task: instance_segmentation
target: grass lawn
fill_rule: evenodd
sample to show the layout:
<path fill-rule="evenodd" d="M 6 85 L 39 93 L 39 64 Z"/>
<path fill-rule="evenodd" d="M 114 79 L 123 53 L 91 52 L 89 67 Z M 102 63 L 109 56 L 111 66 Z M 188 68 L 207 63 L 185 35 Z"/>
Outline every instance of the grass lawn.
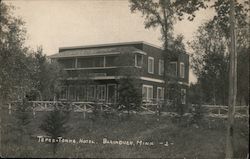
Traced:
<path fill-rule="evenodd" d="M 88 114 L 84 120 L 82 113 L 72 113 L 68 123 L 69 131 L 63 138 L 68 139 L 75 139 L 77 142 L 80 139 L 91 140 L 95 142 L 94 144 L 80 143 L 59 143 L 56 155 L 54 157 L 103 158 L 190 158 L 224 158 L 225 140 L 226 132 L 225 121 L 216 119 L 205 120 L 199 125 L 189 125 L 186 119 L 184 118 L 177 122 L 173 117 L 150 115 L 140 115 L 132 114 L 128 118 L 125 113 L 119 117 L 116 115 L 93 117 L 93 114 Z M 2 120 L 1 141 L 1 153 L 3 157 L 42 157 L 44 158 L 53 157 L 52 148 L 51 143 L 38 142 L 37 135 L 47 135 L 38 128 L 44 118 L 44 113 L 38 113 L 29 125 L 26 134 L 22 137 L 22 141 L 19 141 L 20 137 L 20 133 L 15 128 L 15 121 L 14 117 L 3 111 L 1 116 Z M 240 120 L 236 120 L 237 125 L 235 133 L 235 157 L 240 158 L 246 157 L 248 150 L 248 127 L 243 123 L 248 123 L 248 119 L 244 121 Z M 103 138 L 115 141 L 119 140 L 126 141 L 132 141 L 134 145 L 103 144 Z M 140 145 L 142 144 L 153 143 L 153 145 Z M 169 146 L 163 146 L 167 141 Z"/>

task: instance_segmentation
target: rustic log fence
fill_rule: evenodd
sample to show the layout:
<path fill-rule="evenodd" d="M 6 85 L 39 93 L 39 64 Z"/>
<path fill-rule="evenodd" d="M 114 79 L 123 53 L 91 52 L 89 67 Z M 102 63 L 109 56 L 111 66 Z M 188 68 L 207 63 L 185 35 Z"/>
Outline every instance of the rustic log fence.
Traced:
<path fill-rule="evenodd" d="M 227 118 L 228 110 L 228 106 L 218 105 L 202 105 L 202 107 L 206 109 L 208 114 L 208 116 L 214 117 Z M 235 117 L 249 117 L 249 106 L 235 106 Z"/>
<path fill-rule="evenodd" d="M 89 113 L 93 113 L 93 111 L 97 110 L 103 112 L 117 112 L 119 107 L 113 108 L 114 103 L 96 102 L 78 102 L 58 101 L 28 101 L 31 105 L 31 110 L 33 114 L 34 118 L 36 116 L 36 112 L 42 112 L 51 111 L 55 108 L 57 108 L 61 110 L 70 110 L 74 112 L 78 112 L 83 113 L 83 117 L 86 118 L 86 114 Z M 228 108 L 227 106 L 217 105 L 202 105 L 203 108 L 206 109 L 206 115 L 212 117 L 223 118 L 227 118 Z M 160 115 L 160 110 L 163 106 L 163 102 L 146 102 L 144 101 L 141 106 L 139 112 L 135 112 L 141 114 L 156 114 Z M 239 118 L 244 117 L 249 117 L 249 106 L 236 106 L 235 109 L 235 117 Z M 8 104 L 8 112 L 11 116 L 13 110 L 14 112 L 17 105 L 16 104 L 22 101 L 15 101 Z M 192 105 L 193 108 L 197 107 L 194 105 Z M 166 114 L 166 112 L 163 112 L 163 114 Z M 119 106 L 122 108 L 122 105 Z M 171 113 L 172 112 L 167 112 L 167 113 Z"/>

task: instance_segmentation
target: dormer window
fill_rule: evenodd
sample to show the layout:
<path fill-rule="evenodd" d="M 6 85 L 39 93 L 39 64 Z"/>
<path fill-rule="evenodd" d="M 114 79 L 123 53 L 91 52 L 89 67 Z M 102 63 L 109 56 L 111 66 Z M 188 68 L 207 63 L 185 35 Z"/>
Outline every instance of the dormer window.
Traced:
<path fill-rule="evenodd" d="M 152 57 L 148 57 L 148 73 L 153 74 L 154 72 L 154 58 Z"/>
<path fill-rule="evenodd" d="M 136 67 L 140 67 L 141 69 L 143 62 L 143 58 L 141 54 L 135 54 L 135 65 Z"/>

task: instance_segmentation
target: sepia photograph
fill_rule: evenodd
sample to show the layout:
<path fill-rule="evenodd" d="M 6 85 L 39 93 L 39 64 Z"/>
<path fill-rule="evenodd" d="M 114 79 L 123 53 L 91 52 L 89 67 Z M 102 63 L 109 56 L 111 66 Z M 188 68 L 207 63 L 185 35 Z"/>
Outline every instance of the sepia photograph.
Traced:
<path fill-rule="evenodd" d="M 250 0 L 0 0 L 0 158 L 154 158 L 185 159 L 249 159 L 249 88 L 250 20 Z"/>

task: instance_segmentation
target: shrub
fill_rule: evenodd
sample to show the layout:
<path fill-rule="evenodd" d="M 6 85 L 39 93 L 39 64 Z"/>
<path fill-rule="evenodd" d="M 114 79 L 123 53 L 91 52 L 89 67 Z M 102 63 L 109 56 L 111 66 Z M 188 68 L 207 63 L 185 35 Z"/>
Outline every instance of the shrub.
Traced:
<path fill-rule="evenodd" d="M 204 116 L 206 112 L 206 111 L 204 107 L 201 107 L 203 106 L 199 104 L 194 106 L 194 110 L 192 112 L 192 116 L 190 122 L 190 124 L 195 124 L 200 125 L 201 122 L 204 117 Z"/>
<path fill-rule="evenodd" d="M 24 135 L 27 134 L 28 126 L 31 121 L 31 114 L 30 110 L 31 106 L 27 99 L 28 98 L 24 98 L 22 101 L 17 103 L 16 110 L 14 114 L 15 120 L 16 118 L 16 123 L 17 131 L 20 132 L 20 139 L 19 137 L 20 141 L 20 144 L 22 144 L 22 140 Z"/>
<path fill-rule="evenodd" d="M 69 111 L 63 111 L 55 107 L 53 111 L 52 111 L 46 116 L 44 120 L 40 126 L 41 131 L 42 130 L 53 139 L 56 139 L 64 134 L 68 132 L 68 128 L 66 125 L 66 124 L 68 121 L 70 113 Z M 56 154 L 57 142 L 54 142 L 53 145 L 53 152 L 54 156 Z"/>

